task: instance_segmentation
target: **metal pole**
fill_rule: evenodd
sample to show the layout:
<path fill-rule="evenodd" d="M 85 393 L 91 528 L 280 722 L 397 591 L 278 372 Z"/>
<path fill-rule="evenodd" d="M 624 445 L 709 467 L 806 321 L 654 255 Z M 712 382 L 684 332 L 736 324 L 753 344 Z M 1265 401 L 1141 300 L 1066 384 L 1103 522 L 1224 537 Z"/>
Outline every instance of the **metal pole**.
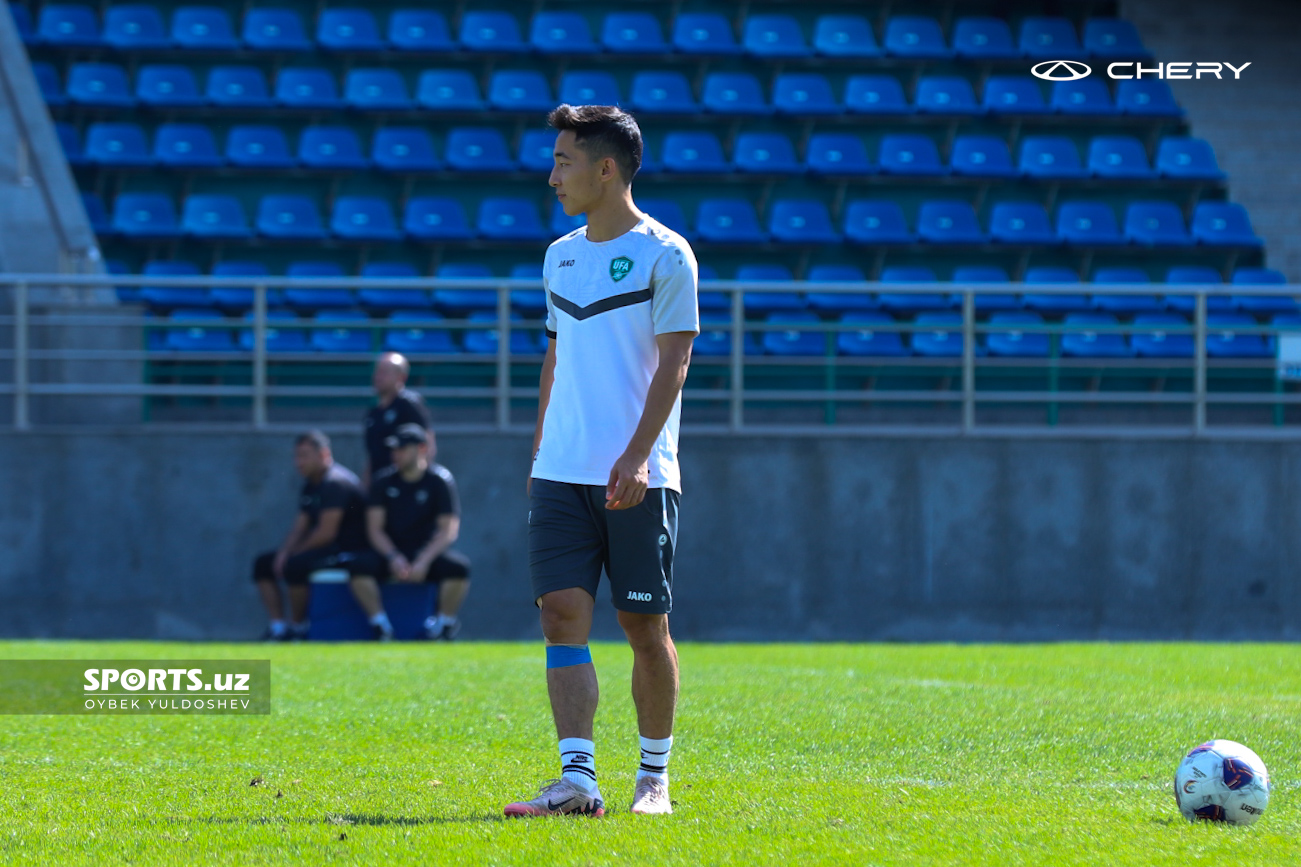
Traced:
<path fill-rule="evenodd" d="M 730 380 L 730 414 L 729 425 L 731 430 L 740 432 L 744 423 L 743 415 L 744 395 L 744 312 L 743 293 L 738 289 L 733 289 L 731 297 L 731 321 L 729 325 L 731 333 Z"/>
<path fill-rule="evenodd" d="M 30 426 L 28 397 L 29 387 L 28 352 L 28 300 L 28 287 L 26 283 L 15 283 L 14 288 L 14 421 L 14 427 L 18 430 L 28 430 Z"/>
<path fill-rule="evenodd" d="M 1194 395 L 1194 429 L 1196 434 L 1200 435 L 1205 432 L 1206 422 L 1207 375 L 1206 339 L 1207 335 L 1207 299 L 1206 290 L 1199 290 L 1195 298 L 1195 372 Z"/>
<path fill-rule="evenodd" d="M 962 334 L 963 338 L 962 401 L 962 424 L 964 433 L 971 433 L 975 426 L 975 333 L 974 329 L 975 315 L 974 292 L 968 289 L 963 292 Z"/>
<path fill-rule="evenodd" d="M 253 357 L 253 425 L 255 429 L 264 429 L 267 424 L 267 292 L 265 284 L 256 284 L 254 288 Z"/>
<path fill-rule="evenodd" d="M 506 430 L 510 424 L 511 405 L 510 400 L 510 307 L 509 290 L 503 286 L 497 289 L 497 327 L 498 341 L 496 357 L 496 422 L 498 430 Z"/>

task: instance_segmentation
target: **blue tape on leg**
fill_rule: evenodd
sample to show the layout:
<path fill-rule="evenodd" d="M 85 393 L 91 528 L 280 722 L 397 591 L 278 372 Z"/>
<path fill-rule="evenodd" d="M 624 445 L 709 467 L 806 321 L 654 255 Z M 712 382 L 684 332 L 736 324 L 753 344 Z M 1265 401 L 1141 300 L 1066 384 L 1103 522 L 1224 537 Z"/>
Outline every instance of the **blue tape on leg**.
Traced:
<path fill-rule="evenodd" d="M 548 645 L 546 649 L 547 668 L 552 669 L 592 663 L 592 659 L 589 647 L 585 645 L 576 646 L 572 645 Z"/>

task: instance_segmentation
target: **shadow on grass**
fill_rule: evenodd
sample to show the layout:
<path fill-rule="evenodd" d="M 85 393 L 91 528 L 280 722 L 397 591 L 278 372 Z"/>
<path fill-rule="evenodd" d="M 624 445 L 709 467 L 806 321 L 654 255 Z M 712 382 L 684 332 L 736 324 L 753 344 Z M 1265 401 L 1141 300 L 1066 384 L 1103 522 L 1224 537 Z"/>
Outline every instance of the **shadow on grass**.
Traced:
<path fill-rule="evenodd" d="M 350 814 L 329 814 L 323 818 L 297 817 L 253 816 L 244 817 L 212 816 L 191 818 L 187 817 L 173 817 L 170 821 L 178 823 L 199 823 L 213 825 L 260 825 L 283 824 L 325 825 L 340 827 L 355 826 L 413 826 L 470 823 L 498 823 L 506 820 L 502 814 L 487 814 L 452 816 L 390 816 L 370 814 Z"/>

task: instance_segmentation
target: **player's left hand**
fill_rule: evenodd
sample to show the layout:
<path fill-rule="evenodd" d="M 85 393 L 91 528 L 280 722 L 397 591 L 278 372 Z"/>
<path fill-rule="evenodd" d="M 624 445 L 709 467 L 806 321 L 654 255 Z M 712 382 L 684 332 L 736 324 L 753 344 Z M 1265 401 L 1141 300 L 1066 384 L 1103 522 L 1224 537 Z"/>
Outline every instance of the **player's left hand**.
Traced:
<path fill-rule="evenodd" d="M 413 583 L 419 583 L 424 581 L 431 563 L 423 558 L 417 558 L 411 565 L 405 578 L 401 579 L 406 582 Z"/>
<path fill-rule="evenodd" d="M 649 482 L 648 461 L 644 460 L 639 462 L 625 453 L 616 461 L 611 470 L 607 486 L 607 497 L 606 510 L 620 510 L 635 507 L 643 501 Z"/>

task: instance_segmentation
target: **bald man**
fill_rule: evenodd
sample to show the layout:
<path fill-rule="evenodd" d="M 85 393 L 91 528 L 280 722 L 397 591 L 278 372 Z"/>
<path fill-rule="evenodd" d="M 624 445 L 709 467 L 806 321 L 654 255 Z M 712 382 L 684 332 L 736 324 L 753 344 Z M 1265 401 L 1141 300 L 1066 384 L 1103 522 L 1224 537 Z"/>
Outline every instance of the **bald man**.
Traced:
<path fill-rule="evenodd" d="M 434 446 L 430 415 L 419 394 L 405 387 L 410 371 L 409 362 L 400 353 L 382 353 L 376 360 L 373 371 L 372 384 L 377 398 L 376 405 L 367 412 L 364 421 L 364 435 L 367 459 L 362 481 L 363 488 L 368 489 L 371 481 L 382 470 L 392 465 L 391 451 L 385 442 L 404 424 L 417 424 L 429 431 L 431 454 Z"/>

